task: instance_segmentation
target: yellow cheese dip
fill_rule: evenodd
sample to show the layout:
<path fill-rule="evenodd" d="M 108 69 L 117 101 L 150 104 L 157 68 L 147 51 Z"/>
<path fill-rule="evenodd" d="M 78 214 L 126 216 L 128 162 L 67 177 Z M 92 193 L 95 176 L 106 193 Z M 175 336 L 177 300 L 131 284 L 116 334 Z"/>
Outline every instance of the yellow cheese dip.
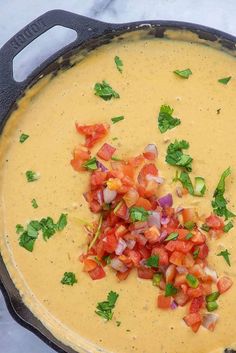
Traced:
<path fill-rule="evenodd" d="M 204 177 L 207 185 L 206 195 L 202 198 L 187 196 L 182 199 L 175 197 L 175 206 L 196 207 L 201 215 L 209 215 L 212 210 L 211 203 L 212 196 L 221 174 L 228 166 L 232 166 L 232 175 L 227 179 L 226 196 L 230 200 L 229 209 L 236 212 L 236 145 L 235 141 L 236 121 L 236 81 L 234 77 L 227 85 L 219 84 L 218 79 L 236 74 L 236 59 L 221 51 L 195 43 L 163 39 L 127 40 L 109 44 L 93 51 L 82 61 L 69 70 L 52 79 L 44 78 L 19 102 L 19 108 L 14 112 L 6 125 L 1 138 L 0 153 L 1 172 L 0 176 L 1 252 L 7 268 L 25 303 L 32 311 L 56 337 L 79 352 L 148 353 L 222 353 L 225 347 L 235 348 L 236 285 L 219 298 L 219 321 L 213 333 L 202 327 L 195 335 L 182 319 L 186 312 L 186 307 L 168 311 L 158 309 L 156 303 L 158 289 L 149 281 L 138 279 L 135 270 L 126 281 L 118 283 L 112 270 L 107 270 L 106 279 L 93 282 L 83 269 L 78 257 L 86 248 L 86 234 L 79 219 L 91 221 L 95 217 L 90 212 L 82 194 L 88 189 L 89 173 L 76 173 L 70 165 L 73 148 L 83 142 L 83 138 L 75 132 L 75 122 L 90 124 L 101 122 L 111 123 L 111 117 L 123 115 L 126 119 L 112 126 L 106 141 L 117 148 L 117 155 L 123 157 L 134 156 L 142 152 L 148 143 L 157 143 L 159 153 L 158 166 L 160 173 L 166 180 L 166 185 L 162 193 L 175 190 L 176 186 L 172 181 L 176 168 L 165 164 L 167 144 L 177 138 L 189 141 L 190 145 L 188 152 L 193 158 L 193 171 L 190 175 Z M 62 212 L 68 213 L 68 225 L 63 232 L 59 232 L 46 242 L 39 236 L 32 253 L 19 246 L 15 227 L 18 223 L 25 226 L 28 221 L 50 216 L 56 221 Z M 210 251 L 209 264 L 219 275 L 228 275 L 236 282 L 236 250 L 235 229 L 217 239 L 209 240 Z M 161 135 L 158 128 L 157 118 L 161 104 L 167 104 L 174 108 L 174 116 L 181 118 L 181 125 Z M 94 313 L 97 303 L 104 300 L 111 289 L 119 294 L 113 321 L 107 323 Z M 94 83 L 106 80 L 120 95 L 120 99 L 105 101 L 93 94 Z M 60 282 L 65 271 L 74 271 L 79 282 L 73 286 L 63 286 Z M 172 72 L 177 69 L 181 70 L 189 67 L 193 73 L 188 80 L 182 79 Z M 226 247 L 231 254 L 231 267 L 227 266 L 223 258 L 215 255 Z M 27 169 L 40 173 L 40 179 L 28 184 L 25 175 Z M 124 63 L 122 75 L 117 69 L 113 60 L 117 54 Z M 18 142 L 22 132 L 30 136 L 22 145 Z M 40 207 L 34 209 L 30 203 L 34 197 Z M 93 148 L 95 154 L 104 141 Z M 117 327 L 116 320 L 121 321 L 121 325 Z"/>

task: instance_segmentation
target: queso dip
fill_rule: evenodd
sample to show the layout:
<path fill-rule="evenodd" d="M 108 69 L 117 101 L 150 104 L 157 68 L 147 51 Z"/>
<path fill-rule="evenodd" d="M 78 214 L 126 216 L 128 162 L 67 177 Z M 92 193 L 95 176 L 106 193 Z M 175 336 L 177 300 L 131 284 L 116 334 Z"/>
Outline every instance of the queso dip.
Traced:
<path fill-rule="evenodd" d="M 83 124 L 109 123 L 110 133 L 91 150 L 95 153 L 106 142 L 116 148 L 116 155 L 123 158 L 139 155 L 150 142 L 156 144 L 159 153 L 157 163 L 161 176 L 166 180 L 161 194 L 171 192 L 174 198 L 174 206 L 196 208 L 201 216 L 212 214 L 211 201 L 222 172 L 230 166 L 233 173 L 227 178 L 225 194 L 230 211 L 236 212 L 236 153 L 235 142 L 236 120 L 236 61 L 234 57 L 215 49 L 191 42 L 161 39 L 119 41 L 94 50 L 75 66 L 51 79 L 45 78 L 28 91 L 7 123 L 1 137 L 0 154 L 0 168 L 1 253 L 8 270 L 25 303 L 31 310 L 56 337 L 79 352 L 148 353 L 208 353 L 213 352 L 222 353 L 226 347 L 236 348 L 235 329 L 236 308 L 235 303 L 236 285 L 218 299 L 218 321 L 214 333 L 202 327 L 195 334 L 182 320 L 186 313 L 186 308 L 181 306 L 172 311 L 158 309 L 155 301 L 160 290 L 149 281 L 138 278 L 134 270 L 125 281 L 118 282 L 111 268 L 106 268 L 106 278 L 93 282 L 84 269 L 78 257 L 87 250 L 87 234 L 81 221 L 97 221 L 97 216 L 91 212 L 82 194 L 88 190 L 90 172 L 77 173 L 70 165 L 73 149 L 84 142 L 84 138 L 75 131 L 75 122 Z M 189 194 L 181 198 L 176 195 L 175 168 L 165 162 L 167 146 L 176 139 L 189 141 L 188 152 L 193 159 L 193 170 L 190 177 L 203 176 L 207 187 L 204 197 L 195 197 Z M 218 274 L 236 280 L 236 250 L 235 231 L 233 227 L 229 232 L 208 241 L 209 251 L 208 261 Z M 32 220 L 51 216 L 56 221 L 62 213 L 68 215 L 68 225 L 45 241 L 39 236 L 31 253 L 19 245 L 19 236 L 16 232 L 16 224 L 25 225 Z M 111 290 L 120 294 L 114 312 L 113 320 L 106 322 L 95 313 L 97 303 L 103 301 Z M 163 104 L 171 106 L 174 110 L 173 115 L 181 120 L 181 124 L 161 134 L 158 128 L 157 117 Z M 93 90 L 95 83 L 106 80 L 121 97 L 106 101 L 95 95 Z M 62 285 L 61 280 L 65 272 L 75 273 L 77 281 L 73 286 Z M 192 73 L 187 80 L 172 71 L 190 68 Z M 217 254 L 225 249 L 230 253 L 230 266 Z M 38 180 L 27 182 L 26 171 L 35 171 Z M 123 60 L 122 73 L 117 70 L 114 60 L 115 55 Z M 123 120 L 115 124 L 111 124 L 111 117 L 124 116 Z M 29 136 L 22 144 L 18 141 L 23 132 Z M 231 80 L 226 85 L 217 80 L 231 76 Z M 36 201 L 38 207 L 32 207 L 32 200 Z"/>

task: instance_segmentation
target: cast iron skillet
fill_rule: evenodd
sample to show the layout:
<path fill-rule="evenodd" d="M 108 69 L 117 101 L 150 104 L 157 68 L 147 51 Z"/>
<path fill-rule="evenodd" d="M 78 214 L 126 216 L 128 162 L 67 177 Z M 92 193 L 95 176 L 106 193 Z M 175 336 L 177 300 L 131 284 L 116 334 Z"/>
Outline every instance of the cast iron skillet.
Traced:
<path fill-rule="evenodd" d="M 76 53 L 83 49 L 91 50 L 103 44 L 109 43 L 112 38 L 134 30 L 147 29 L 150 35 L 157 37 L 163 37 L 166 29 L 186 30 L 197 34 L 200 39 L 204 39 L 213 42 L 218 41 L 221 45 L 223 49 L 229 49 L 236 52 L 236 37 L 214 29 L 195 24 L 173 21 L 145 21 L 120 24 L 112 24 L 103 22 L 61 10 L 54 10 L 46 13 L 36 19 L 25 27 L 7 42 L 0 50 L 0 133 L 12 111 L 17 108 L 17 100 L 24 95 L 24 91 L 38 81 L 42 75 L 50 73 L 56 74 L 58 70 L 70 67 L 70 57 Z M 16 82 L 13 77 L 13 58 L 24 48 L 36 38 L 57 24 L 77 31 L 77 37 L 75 41 L 64 47 L 46 60 L 38 67 L 22 82 Z M 55 338 L 32 313 L 23 303 L 19 293 L 9 275 L 1 255 L 0 256 L 0 286 L 6 301 L 7 306 L 11 314 L 16 321 L 37 335 L 46 343 L 60 353 L 76 353 L 74 350 L 66 346 Z M 225 348 L 224 353 L 236 353 L 236 351 L 229 348 Z M 63 60 L 57 61 L 61 56 Z"/>

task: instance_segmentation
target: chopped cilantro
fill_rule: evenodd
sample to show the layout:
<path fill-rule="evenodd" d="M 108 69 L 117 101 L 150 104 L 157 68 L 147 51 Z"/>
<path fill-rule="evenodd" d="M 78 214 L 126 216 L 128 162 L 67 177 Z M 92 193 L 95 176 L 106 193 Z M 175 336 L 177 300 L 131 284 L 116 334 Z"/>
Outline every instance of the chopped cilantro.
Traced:
<path fill-rule="evenodd" d="M 185 189 L 187 189 L 190 194 L 196 196 L 204 196 L 206 189 L 205 182 L 204 178 L 200 177 L 195 177 L 195 182 L 194 187 L 188 173 L 187 173 L 183 171 L 180 174 L 180 176 L 178 176 L 178 171 L 176 175 L 176 177 L 172 180 L 175 181 L 180 181 Z"/>
<path fill-rule="evenodd" d="M 182 184 L 183 187 L 188 190 L 188 191 L 192 196 L 194 193 L 194 191 L 191 179 L 190 178 L 188 173 L 182 171 L 180 174 L 179 178 L 178 179 Z"/>
<path fill-rule="evenodd" d="M 34 209 L 38 208 L 38 205 L 36 200 L 34 199 L 32 199 L 31 203 L 33 208 L 36 208 Z"/>
<path fill-rule="evenodd" d="M 22 133 L 20 136 L 19 141 L 20 143 L 24 143 L 29 137 L 29 135 Z"/>
<path fill-rule="evenodd" d="M 162 274 L 160 273 L 156 273 L 153 275 L 152 284 L 155 286 L 159 286 L 160 283 L 162 278 Z"/>
<path fill-rule="evenodd" d="M 118 157 L 114 156 L 113 157 L 112 155 L 111 160 L 116 161 L 122 161 L 122 159 Z"/>
<path fill-rule="evenodd" d="M 216 292 L 212 292 L 212 293 L 206 296 L 206 302 L 211 302 L 215 301 L 219 298 L 220 294 L 217 290 Z"/>
<path fill-rule="evenodd" d="M 226 85 L 231 79 L 232 78 L 230 75 L 229 77 L 225 77 L 225 78 L 218 79 L 218 82 Z"/>
<path fill-rule="evenodd" d="M 232 229 L 234 227 L 233 223 L 231 221 L 229 222 L 228 223 L 224 225 L 223 230 L 225 233 L 229 232 L 231 228 Z"/>
<path fill-rule="evenodd" d="M 39 178 L 39 176 L 37 175 L 38 174 L 30 170 L 27 170 L 25 174 L 28 182 L 32 182 L 38 180 Z"/>
<path fill-rule="evenodd" d="M 43 238 L 45 241 L 52 237 L 56 232 L 57 228 L 57 223 L 56 225 L 51 217 L 49 217 L 41 219 L 40 223 L 42 231 Z"/>
<path fill-rule="evenodd" d="M 109 255 L 105 256 L 103 258 L 104 262 L 105 261 L 107 265 L 111 264 L 111 256 Z"/>
<path fill-rule="evenodd" d="M 124 116 L 119 116 L 111 118 L 112 123 L 114 124 L 122 120 L 124 120 Z"/>
<path fill-rule="evenodd" d="M 116 292 L 110 291 L 107 297 L 107 300 L 102 302 L 99 302 L 97 305 L 95 313 L 100 316 L 104 318 L 107 321 L 112 320 L 113 316 L 113 310 L 115 307 L 116 302 L 119 296 Z"/>
<path fill-rule="evenodd" d="M 177 232 L 173 232 L 169 234 L 165 240 L 166 241 L 176 240 L 178 238 L 179 234 Z"/>
<path fill-rule="evenodd" d="M 189 148 L 189 144 L 187 141 L 183 140 L 180 141 L 176 140 L 174 142 L 169 145 L 167 149 L 166 162 L 171 165 L 185 168 L 188 172 L 192 172 L 192 158 L 188 155 L 184 154 L 182 151 L 183 149 L 187 149 Z"/>
<path fill-rule="evenodd" d="M 206 190 L 205 179 L 202 177 L 195 177 L 194 194 L 196 196 L 200 196 L 200 197 L 204 196 Z"/>
<path fill-rule="evenodd" d="M 193 234 L 192 233 L 188 233 L 185 238 L 187 239 L 185 240 L 190 240 L 193 236 Z"/>
<path fill-rule="evenodd" d="M 224 197 L 225 187 L 225 179 L 231 174 L 231 170 L 229 166 L 222 174 L 216 189 L 213 196 L 215 200 L 212 200 L 212 205 L 214 213 L 222 217 L 224 216 L 226 220 L 232 217 L 236 217 L 234 216 L 236 215 L 227 209 L 227 203 L 228 203 Z"/>
<path fill-rule="evenodd" d="M 160 110 L 158 118 L 158 126 L 161 133 L 163 133 L 167 131 L 169 129 L 171 129 L 177 126 L 181 123 L 180 119 L 176 118 L 175 119 L 172 115 L 174 110 L 169 106 L 165 105 L 162 105 L 160 109 Z"/>
<path fill-rule="evenodd" d="M 197 259 L 200 251 L 200 248 L 199 247 L 195 247 L 193 254 L 193 258 L 196 259 Z"/>
<path fill-rule="evenodd" d="M 24 231 L 24 227 L 20 224 L 17 224 L 16 227 L 16 233 L 19 234 L 23 232 Z"/>
<path fill-rule="evenodd" d="M 197 288 L 199 285 L 199 281 L 195 276 L 191 274 L 187 274 L 186 277 L 187 282 L 190 287 L 193 288 Z"/>
<path fill-rule="evenodd" d="M 29 251 L 32 252 L 33 250 L 36 239 L 35 237 L 32 237 L 28 235 L 27 231 L 23 232 L 20 236 L 19 241 L 19 245 Z"/>
<path fill-rule="evenodd" d="M 227 249 L 226 249 L 222 251 L 218 254 L 216 255 L 218 256 L 222 256 L 225 260 L 228 265 L 231 266 L 230 260 L 229 257 L 231 255 L 228 251 Z"/>
<path fill-rule="evenodd" d="M 188 79 L 191 74 L 192 76 L 192 71 L 189 69 L 185 69 L 183 70 L 175 70 L 174 73 L 183 78 Z"/>
<path fill-rule="evenodd" d="M 64 285 L 68 285 L 73 286 L 76 282 L 77 284 L 77 280 L 75 274 L 72 272 L 65 272 L 63 277 L 61 281 L 62 284 Z"/>
<path fill-rule="evenodd" d="M 165 289 L 165 296 L 167 297 L 169 296 L 173 296 L 177 294 L 177 288 L 174 287 L 173 284 L 169 283 L 167 283 Z"/>
<path fill-rule="evenodd" d="M 83 164 L 82 166 L 88 169 L 89 170 L 96 170 L 97 168 L 97 161 L 96 157 L 94 157 L 88 160 L 84 163 Z"/>
<path fill-rule="evenodd" d="M 131 207 L 130 210 L 130 215 L 132 222 L 141 221 L 147 221 L 148 217 L 150 213 L 150 212 L 146 210 L 142 207 Z"/>
<path fill-rule="evenodd" d="M 158 268 L 159 264 L 159 256 L 155 255 L 150 256 L 147 260 L 146 258 L 145 264 L 146 266 L 151 267 Z"/>
<path fill-rule="evenodd" d="M 193 230 L 196 225 L 196 223 L 192 221 L 188 221 L 184 223 L 184 227 L 189 230 L 191 230 L 189 231 Z"/>
<path fill-rule="evenodd" d="M 210 228 L 207 224 L 206 225 L 205 223 L 201 225 L 201 229 L 204 231 L 209 232 Z"/>
<path fill-rule="evenodd" d="M 122 61 L 119 57 L 120 56 L 115 56 L 114 60 L 117 68 L 120 73 L 122 73 L 123 62 Z"/>
<path fill-rule="evenodd" d="M 100 97 L 104 100 L 106 101 L 111 99 L 112 98 L 120 98 L 119 94 L 115 91 L 112 88 L 107 82 L 103 80 L 102 83 L 96 83 L 94 87 L 94 91 L 95 95 L 99 96 Z"/>
<path fill-rule="evenodd" d="M 60 231 L 61 231 L 66 227 L 67 223 L 67 214 L 64 214 L 62 213 L 57 223 L 57 230 Z"/>

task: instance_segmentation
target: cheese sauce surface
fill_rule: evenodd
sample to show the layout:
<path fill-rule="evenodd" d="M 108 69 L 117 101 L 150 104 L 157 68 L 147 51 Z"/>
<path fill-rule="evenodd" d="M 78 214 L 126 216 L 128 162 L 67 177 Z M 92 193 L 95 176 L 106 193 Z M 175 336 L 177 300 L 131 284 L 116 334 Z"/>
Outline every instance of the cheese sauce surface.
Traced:
<path fill-rule="evenodd" d="M 111 270 L 107 269 L 107 275 L 103 280 L 93 281 L 84 271 L 78 256 L 86 250 L 87 235 L 79 219 L 91 221 L 95 219 L 82 195 L 88 189 L 89 173 L 76 173 L 70 165 L 73 149 L 85 140 L 75 131 L 75 123 L 88 124 L 106 122 L 111 124 L 110 132 L 107 137 L 93 148 L 94 155 L 105 141 L 117 148 L 116 156 L 125 157 L 141 154 L 148 143 L 155 143 L 158 147 L 159 155 L 157 163 L 160 173 L 166 180 L 164 191 L 174 192 L 176 184 L 172 182 L 176 168 L 165 163 L 166 150 L 169 142 L 179 138 L 190 142 L 189 154 L 193 157 L 193 171 L 190 176 L 202 176 L 206 179 L 207 191 L 203 198 L 188 196 L 174 199 L 174 206 L 196 207 L 200 214 L 209 215 L 212 210 L 211 205 L 212 196 L 221 174 L 230 165 L 233 173 L 226 181 L 226 193 L 230 210 L 236 212 L 236 143 L 235 139 L 236 123 L 236 80 L 234 76 L 227 85 L 219 84 L 218 79 L 234 75 L 236 68 L 235 58 L 221 51 L 199 44 L 163 39 L 136 40 L 124 40 L 104 46 L 93 51 L 83 60 L 69 70 L 59 74 L 52 79 L 44 78 L 26 94 L 7 123 L 2 135 L 0 145 L 0 200 L 1 252 L 10 274 L 26 303 L 34 313 L 59 340 L 81 352 L 146 353 L 199 353 L 222 352 L 227 347 L 235 348 L 236 285 L 219 298 L 219 320 L 213 333 L 201 327 L 196 335 L 182 320 L 186 313 L 186 307 L 171 311 L 159 310 L 156 304 L 158 289 L 152 285 L 151 281 L 139 279 L 134 270 L 127 280 L 119 283 Z M 19 246 L 16 224 L 26 225 L 28 221 L 50 216 L 57 221 L 61 213 L 68 213 L 68 226 L 45 242 L 40 234 L 32 253 Z M 215 269 L 219 276 L 226 275 L 236 281 L 236 231 L 233 229 L 219 239 L 209 239 L 209 266 Z M 174 108 L 174 116 L 181 119 L 181 125 L 163 134 L 158 130 L 157 119 L 161 104 L 167 104 Z M 112 321 L 106 322 L 94 313 L 97 303 L 104 300 L 111 289 L 119 294 Z M 93 94 L 94 83 L 106 80 L 120 95 L 120 99 L 105 101 Z M 75 272 L 78 282 L 73 286 L 63 286 L 60 282 L 65 271 Z M 193 73 L 188 79 L 182 79 L 172 72 L 177 69 L 190 68 Z M 40 174 L 39 180 L 28 184 L 25 175 L 26 170 L 32 170 Z M 227 266 L 223 258 L 215 255 L 226 248 L 230 251 L 231 267 Z M 124 63 L 122 75 L 116 68 L 114 61 L 116 54 Z M 111 117 L 124 115 L 125 119 L 117 124 L 112 125 Z M 18 142 L 22 132 L 31 136 L 22 144 Z M 39 206 L 36 210 L 31 204 L 31 199 L 36 199 Z M 122 324 L 117 328 L 116 320 Z"/>

